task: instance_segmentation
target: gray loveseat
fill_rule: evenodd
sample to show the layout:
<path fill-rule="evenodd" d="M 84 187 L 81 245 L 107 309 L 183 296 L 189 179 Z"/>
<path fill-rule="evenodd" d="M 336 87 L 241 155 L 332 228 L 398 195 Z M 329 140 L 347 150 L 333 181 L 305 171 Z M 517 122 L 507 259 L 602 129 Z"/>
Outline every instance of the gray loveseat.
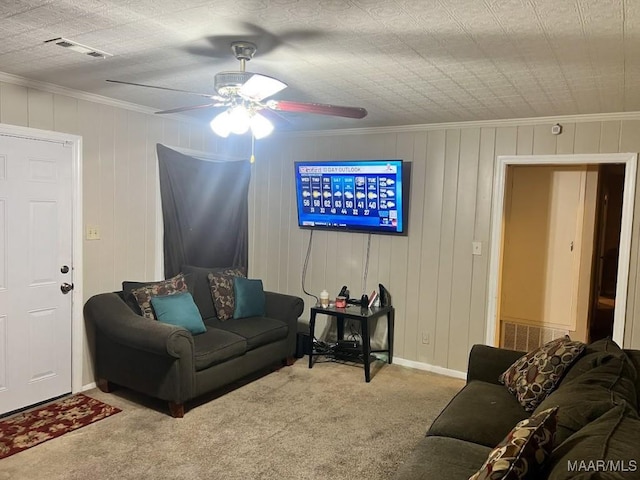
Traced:
<path fill-rule="evenodd" d="M 144 318 L 127 303 L 124 292 L 104 293 L 93 296 L 86 303 L 84 309 L 85 317 L 95 328 L 95 368 L 98 387 L 108 392 L 116 384 L 167 401 L 172 417 L 184 416 L 184 402 L 229 384 L 250 374 L 276 366 L 289 365 L 293 362 L 296 345 L 297 321 L 304 307 L 302 298 L 271 292 L 265 292 L 265 316 L 220 321 L 216 316 L 207 276 L 210 269 L 184 266 L 182 271 L 188 275 L 189 289 L 206 325 L 206 333 L 194 335 L 184 328 Z"/>
<path fill-rule="evenodd" d="M 395 480 L 467 479 L 481 467 L 494 447 L 504 438 L 519 421 L 547 408 L 558 406 L 557 427 L 553 451 L 542 474 L 525 477 L 555 480 L 617 479 L 622 480 L 640 479 L 640 417 L 637 412 L 640 395 L 640 350 L 623 350 L 607 338 L 589 345 L 565 373 L 556 389 L 532 412 L 526 412 L 506 387 L 498 382 L 498 376 L 525 353 L 475 344 L 470 353 L 466 385 L 451 401 L 431 425 L 427 433 L 396 473 Z"/>

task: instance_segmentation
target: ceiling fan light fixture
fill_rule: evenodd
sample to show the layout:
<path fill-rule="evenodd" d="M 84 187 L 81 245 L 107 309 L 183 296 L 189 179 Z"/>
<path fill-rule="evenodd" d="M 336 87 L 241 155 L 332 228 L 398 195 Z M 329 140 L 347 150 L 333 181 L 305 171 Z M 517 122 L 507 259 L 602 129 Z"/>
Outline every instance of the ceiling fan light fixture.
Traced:
<path fill-rule="evenodd" d="M 246 133 L 249 129 L 250 125 L 250 114 L 246 107 L 242 105 L 239 105 L 228 110 L 228 119 L 230 131 L 235 134 L 242 134 Z"/>
<path fill-rule="evenodd" d="M 272 133 L 274 129 L 274 124 L 265 117 L 259 113 L 256 112 L 250 119 L 250 127 L 253 135 L 255 139 L 261 139 L 268 136 Z"/>
<path fill-rule="evenodd" d="M 217 135 L 224 138 L 228 137 L 231 132 L 229 116 L 229 111 L 225 109 L 225 111 L 215 116 L 210 123 L 210 126 L 213 132 Z"/>

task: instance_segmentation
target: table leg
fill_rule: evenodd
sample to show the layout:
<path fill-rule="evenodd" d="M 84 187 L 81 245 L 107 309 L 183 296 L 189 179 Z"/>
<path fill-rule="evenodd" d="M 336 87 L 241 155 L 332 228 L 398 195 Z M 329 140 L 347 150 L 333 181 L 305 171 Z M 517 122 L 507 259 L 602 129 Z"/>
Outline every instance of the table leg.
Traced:
<path fill-rule="evenodd" d="M 393 308 L 387 313 L 388 341 L 388 364 L 392 364 L 393 355 L 394 333 L 395 314 L 395 310 Z"/>
<path fill-rule="evenodd" d="M 336 316 L 337 322 L 336 321 L 337 329 L 337 338 L 340 340 L 344 340 L 344 317 L 338 316 Z"/>
<path fill-rule="evenodd" d="M 314 334 L 315 328 L 315 324 L 316 312 L 311 312 L 309 327 L 309 368 L 312 368 L 313 364 L 313 356 L 314 340 L 315 336 Z"/>
<path fill-rule="evenodd" d="M 370 344 L 369 323 L 369 318 L 361 318 L 362 340 L 362 347 L 364 359 L 365 381 L 370 383 L 370 364 L 371 348 Z"/>

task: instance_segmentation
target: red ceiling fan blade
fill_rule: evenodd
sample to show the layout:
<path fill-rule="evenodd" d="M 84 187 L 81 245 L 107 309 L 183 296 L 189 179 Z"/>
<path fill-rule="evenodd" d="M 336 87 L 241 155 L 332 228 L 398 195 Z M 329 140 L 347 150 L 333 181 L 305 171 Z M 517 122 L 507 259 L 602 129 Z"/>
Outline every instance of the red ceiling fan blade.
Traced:
<path fill-rule="evenodd" d="M 171 109 L 155 112 L 155 114 L 165 114 L 176 113 L 193 110 L 227 106 L 225 103 L 211 103 L 209 104 L 197 105 L 193 106 L 189 106 L 179 107 Z"/>
<path fill-rule="evenodd" d="M 281 114 L 276 111 L 268 108 L 264 108 L 258 111 L 261 114 L 270 121 L 277 127 L 275 128 L 282 127 L 291 127 L 291 122 Z"/>
<path fill-rule="evenodd" d="M 176 92 L 185 93 L 193 95 L 201 96 L 209 98 L 216 100 L 224 100 L 224 98 L 216 95 L 209 94 L 189 91 L 185 90 L 166 87 L 157 86 L 124 81 L 112 80 L 106 79 L 107 82 L 122 84 L 127 85 L 138 86 Z"/>
<path fill-rule="evenodd" d="M 280 101 L 274 100 L 267 102 L 267 107 L 279 111 L 299 113 L 310 113 L 351 118 L 360 119 L 365 117 L 368 113 L 366 109 L 358 107 L 340 106 L 327 104 L 307 103 L 303 102 L 287 101 L 284 100 Z"/>

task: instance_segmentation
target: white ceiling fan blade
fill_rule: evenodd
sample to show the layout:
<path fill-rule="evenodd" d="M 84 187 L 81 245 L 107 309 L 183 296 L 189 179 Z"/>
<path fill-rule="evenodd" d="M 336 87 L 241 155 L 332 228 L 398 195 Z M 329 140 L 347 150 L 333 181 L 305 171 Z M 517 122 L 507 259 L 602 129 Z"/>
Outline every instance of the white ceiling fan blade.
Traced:
<path fill-rule="evenodd" d="M 272 77 L 259 74 L 253 74 L 241 87 L 239 91 L 240 95 L 251 100 L 260 101 L 263 99 L 271 96 L 287 87 L 285 83 Z"/>

